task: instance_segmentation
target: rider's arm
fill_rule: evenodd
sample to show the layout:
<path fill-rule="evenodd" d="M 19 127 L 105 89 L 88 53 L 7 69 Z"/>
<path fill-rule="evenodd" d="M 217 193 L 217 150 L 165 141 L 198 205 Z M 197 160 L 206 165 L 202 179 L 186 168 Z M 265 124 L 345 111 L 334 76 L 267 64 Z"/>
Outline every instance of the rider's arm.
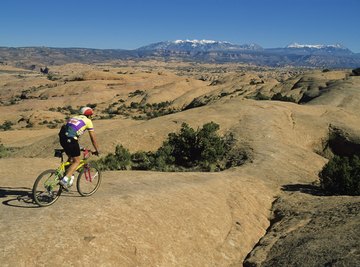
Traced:
<path fill-rule="evenodd" d="M 90 138 L 93 145 L 96 151 L 96 153 L 100 154 L 99 153 L 99 150 L 96 140 L 94 131 L 88 131 L 89 133 Z"/>

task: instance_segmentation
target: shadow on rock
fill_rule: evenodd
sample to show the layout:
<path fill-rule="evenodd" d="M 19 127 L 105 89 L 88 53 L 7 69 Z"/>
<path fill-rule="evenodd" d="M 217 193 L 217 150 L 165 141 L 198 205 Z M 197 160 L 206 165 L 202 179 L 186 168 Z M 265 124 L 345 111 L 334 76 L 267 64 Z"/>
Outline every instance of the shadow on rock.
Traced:
<path fill-rule="evenodd" d="M 0 187 L 0 198 L 4 198 L 15 197 L 3 201 L 2 204 L 8 206 L 26 208 L 33 208 L 38 206 L 34 206 L 34 203 L 32 197 L 32 193 L 30 188 L 22 187 L 13 187 L 15 188 L 9 187 Z M 27 204 L 31 204 L 31 206 L 29 205 Z"/>
<path fill-rule="evenodd" d="M 321 188 L 321 187 L 315 185 L 309 184 L 290 184 L 286 185 L 283 185 L 281 189 L 281 190 L 289 192 L 299 192 L 308 194 L 316 196 L 323 196 L 327 195 Z"/>

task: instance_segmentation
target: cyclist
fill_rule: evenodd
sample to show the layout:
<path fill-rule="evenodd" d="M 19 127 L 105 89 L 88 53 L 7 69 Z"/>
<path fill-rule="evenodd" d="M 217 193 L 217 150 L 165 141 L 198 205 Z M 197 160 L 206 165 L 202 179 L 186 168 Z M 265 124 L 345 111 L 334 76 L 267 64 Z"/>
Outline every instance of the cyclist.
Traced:
<path fill-rule="evenodd" d="M 71 118 L 67 120 L 66 124 L 62 126 L 59 133 L 59 137 L 60 143 L 68 157 L 71 164 L 67 170 L 64 177 L 60 180 L 60 184 L 66 189 L 72 185 L 74 178 L 73 174 L 80 163 L 80 147 L 78 141 L 79 137 L 87 130 L 89 134 L 92 144 L 95 150 L 93 153 L 98 156 L 99 150 L 96 140 L 94 132 L 93 124 L 91 120 L 91 117 L 94 113 L 92 108 L 88 107 L 82 107 L 80 110 L 80 114 Z"/>

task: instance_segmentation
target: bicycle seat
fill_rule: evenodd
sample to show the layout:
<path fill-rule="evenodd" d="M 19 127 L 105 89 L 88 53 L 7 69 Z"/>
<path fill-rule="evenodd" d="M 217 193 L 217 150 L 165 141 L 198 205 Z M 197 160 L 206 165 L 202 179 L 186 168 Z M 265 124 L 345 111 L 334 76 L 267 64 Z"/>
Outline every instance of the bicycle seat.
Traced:
<path fill-rule="evenodd" d="M 54 157 L 57 157 L 61 158 L 63 153 L 64 153 L 64 149 L 55 149 L 54 152 Z"/>

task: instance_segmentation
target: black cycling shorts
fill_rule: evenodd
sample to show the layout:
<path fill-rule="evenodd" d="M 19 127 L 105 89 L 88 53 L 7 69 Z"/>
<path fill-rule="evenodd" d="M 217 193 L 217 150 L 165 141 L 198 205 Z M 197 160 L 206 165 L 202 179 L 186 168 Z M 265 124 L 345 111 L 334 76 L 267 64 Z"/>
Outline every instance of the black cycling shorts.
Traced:
<path fill-rule="evenodd" d="M 80 151 L 80 146 L 77 139 L 71 138 L 70 138 L 65 135 L 66 130 L 63 126 L 59 133 L 59 138 L 61 146 L 64 148 L 66 154 L 70 157 L 76 157 L 80 156 L 81 152 Z"/>

